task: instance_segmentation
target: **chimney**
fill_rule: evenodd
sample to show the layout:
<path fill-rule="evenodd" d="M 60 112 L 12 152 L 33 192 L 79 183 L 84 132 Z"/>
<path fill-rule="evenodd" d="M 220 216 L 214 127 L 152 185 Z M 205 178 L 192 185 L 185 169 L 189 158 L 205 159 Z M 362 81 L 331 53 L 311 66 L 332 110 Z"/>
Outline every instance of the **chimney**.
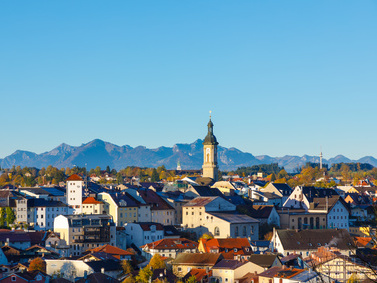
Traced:
<path fill-rule="evenodd" d="M 101 269 L 101 273 L 104 274 L 105 272 L 105 268 L 102 267 Z"/>
<path fill-rule="evenodd" d="M 87 279 L 87 270 L 85 270 L 84 273 L 84 279 Z M 102 271 L 102 270 L 101 269 L 101 271 Z"/>

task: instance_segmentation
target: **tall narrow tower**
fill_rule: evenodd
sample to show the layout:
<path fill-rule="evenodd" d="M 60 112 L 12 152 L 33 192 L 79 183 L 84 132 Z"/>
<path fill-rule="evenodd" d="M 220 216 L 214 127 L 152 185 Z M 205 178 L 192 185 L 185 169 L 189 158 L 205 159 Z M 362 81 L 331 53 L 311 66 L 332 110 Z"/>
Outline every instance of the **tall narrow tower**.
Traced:
<path fill-rule="evenodd" d="M 322 150 L 320 153 L 320 157 L 319 155 L 320 159 L 320 169 L 324 168 L 323 167 L 323 159 L 322 161 L 323 157 Z"/>
<path fill-rule="evenodd" d="M 203 168 L 203 177 L 209 177 L 215 180 L 216 182 L 218 179 L 218 174 L 217 153 L 217 147 L 218 143 L 215 136 L 213 134 L 213 124 L 211 120 L 211 115 L 210 118 L 208 125 L 208 131 L 207 135 L 204 140 L 203 145 L 203 150 L 204 160 L 202 168 Z"/>

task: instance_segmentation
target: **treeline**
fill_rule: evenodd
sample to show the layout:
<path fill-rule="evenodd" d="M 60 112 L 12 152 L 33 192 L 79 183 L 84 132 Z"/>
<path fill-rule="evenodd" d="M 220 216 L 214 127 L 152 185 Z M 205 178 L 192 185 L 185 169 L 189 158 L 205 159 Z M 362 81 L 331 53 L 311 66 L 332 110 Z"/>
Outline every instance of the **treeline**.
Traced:
<path fill-rule="evenodd" d="M 234 173 L 240 176 L 245 176 L 254 175 L 260 172 L 264 173 L 266 175 L 274 174 L 278 174 L 280 171 L 284 170 L 284 167 L 279 167 L 277 162 L 272 164 L 268 164 L 254 165 L 250 167 L 239 167 L 236 171 L 235 169 Z"/>
<path fill-rule="evenodd" d="M 99 167 L 87 171 L 85 167 L 79 167 L 77 166 L 58 169 L 58 168 L 51 166 L 39 169 L 34 167 L 26 167 L 14 166 L 9 169 L 4 169 L 0 177 L 0 187 L 3 187 L 7 185 L 26 187 L 32 187 L 36 185 L 57 185 L 61 182 L 65 182 L 68 177 L 74 174 L 78 174 L 84 176 L 88 175 L 89 178 L 93 174 L 98 177 L 103 177 L 107 174 L 107 178 L 101 178 L 99 182 L 105 184 L 107 183 L 112 184 L 116 183 L 119 184 L 123 183 L 125 178 L 138 177 L 143 182 L 156 182 L 162 180 L 172 180 L 176 177 L 175 170 L 167 170 L 164 165 L 156 168 L 143 168 L 134 166 L 130 166 L 120 170 L 111 169 L 108 165 L 104 171 Z"/>
<path fill-rule="evenodd" d="M 343 170 L 344 168 L 344 166 L 349 166 L 348 167 L 351 172 L 366 171 L 372 170 L 375 167 L 367 163 L 336 163 L 338 164 L 333 164 L 330 169 L 330 171 L 335 172 L 339 172 Z"/>

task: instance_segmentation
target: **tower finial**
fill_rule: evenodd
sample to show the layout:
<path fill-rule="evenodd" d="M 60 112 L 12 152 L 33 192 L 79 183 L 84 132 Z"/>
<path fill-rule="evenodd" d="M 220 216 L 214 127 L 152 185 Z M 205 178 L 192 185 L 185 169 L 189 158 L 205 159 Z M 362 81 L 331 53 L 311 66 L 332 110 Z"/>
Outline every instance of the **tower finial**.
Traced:
<path fill-rule="evenodd" d="M 209 116 L 211 120 L 211 115 L 212 111 L 211 110 L 209 112 L 210 116 Z"/>

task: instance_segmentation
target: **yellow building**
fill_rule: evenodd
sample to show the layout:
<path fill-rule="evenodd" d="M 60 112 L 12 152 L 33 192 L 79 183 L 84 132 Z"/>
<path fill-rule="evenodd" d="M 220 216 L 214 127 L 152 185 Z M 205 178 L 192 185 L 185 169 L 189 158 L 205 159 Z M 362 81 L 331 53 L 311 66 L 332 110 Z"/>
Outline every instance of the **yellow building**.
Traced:
<path fill-rule="evenodd" d="M 108 193 L 100 193 L 97 198 L 105 203 L 105 209 L 106 213 L 112 216 L 114 221 L 117 226 L 122 226 L 126 223 L 138 222 L 138 204 L 130 197 L 124 193 L 116 193 L 112 194 Z"/>
<path fill-rule="evenodd" d="M 89 197 L 85 199 L 82 204 L 82 213 L 85 214 L 101 214 L 106 213 L 107 208 L 108 210 L 108 206 L 106 203 L 106 205 L 102 202 L 97 200 L 93 197 Z"/>

